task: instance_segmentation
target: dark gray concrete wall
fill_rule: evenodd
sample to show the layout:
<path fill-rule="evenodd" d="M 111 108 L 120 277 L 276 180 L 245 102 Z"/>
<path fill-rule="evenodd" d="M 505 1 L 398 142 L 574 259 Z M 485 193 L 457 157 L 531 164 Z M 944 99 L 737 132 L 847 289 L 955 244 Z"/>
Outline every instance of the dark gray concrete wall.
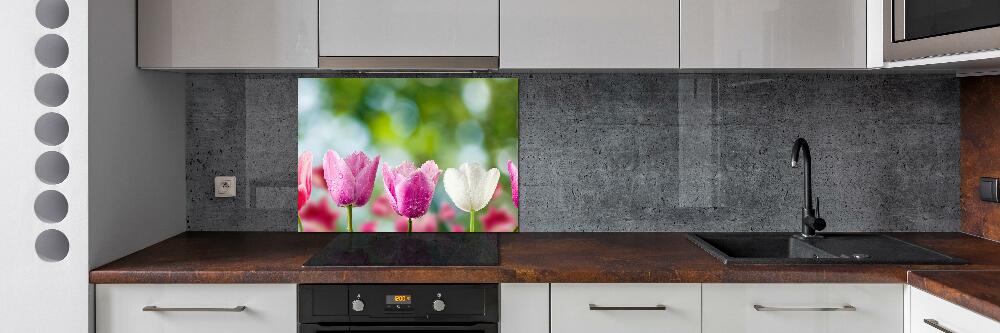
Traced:
<path fill-rule="evenodd" d="M 957 231 L 959 227 L 959 81 L 949 75 L 819 74 L 516 74 L 520 81 L 521 230 L 527 231 L 797 231 L 801 203 L 801 170 L 790 168 L 791 143 L 799 136 L 807 138 L 812 147 L 815 194 L 821 199 L 821 214 L 830 223 L 829 231 Z M 295 230 L 294 198 L 297 133 L 297 75 L 200 74 L 187 77 L 188 142 L 187 147 L 188 226 L 190 230 Z M 238 176 L 237 198 L 212 198 L 212 177 L 219 175 Z"/>

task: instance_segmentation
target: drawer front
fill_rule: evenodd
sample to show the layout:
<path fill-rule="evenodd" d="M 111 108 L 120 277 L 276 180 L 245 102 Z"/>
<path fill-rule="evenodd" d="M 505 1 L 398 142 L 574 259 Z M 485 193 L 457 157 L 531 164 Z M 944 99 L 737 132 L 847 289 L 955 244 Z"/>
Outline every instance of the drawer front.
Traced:
<path fill-rule="evenodd" d="M 909 319 L 910 333 L 940 333 L 944 332 L 965 333 L 991 333 L 1000 332 L 1000 323 L 957 305 L 944 300 L 916 288 L 910 287 L 910 314 Z M 933 321 L 931 323 L 925 322 L 925 320 Z M 930 323 L 937 324 L 938 328 Z"/>
<path fill-rule="evenodd" d="M 903 302 L 905 287 L 901 284 L 703 284 L 703 333 L 757 332 L 764 333 L 787 332 L 814 333 L 855 332 L 903 332 Z M 853 306 L 853 311 L 830 311 L 848 306 Z"/>
<path fill-rule="evenodd" d="M 499 56 L 499 0 L 320 0 L 319 56 L 403 56 L 407 57 L 426 56 Z"/>
<path fill-rule="evenodd" d="M 101 333 L 132 333 L 136 332 L 159 333 L 206 333 L 210 332 L 271 333 L 296 333 L 296 290 L 293 284 L 252 285 L 248 284 L 233 285 L 147 284 L 103 284 L 96 286 L 96 332 Z M 178 308 L 197 308 L 230 309 L 244 305 L 243 311 L 169 311 Z M 165 311 L 143 311 L 146 306 L 155 306 Z"/>
<path fill-rule="evenodd" d="M 551 284 L 551 332 L 699 332 L 701 312 L 700 284 Z M 592 310 L 591 303 L 599 308 Z M 627 310 L 628 306 L 640 309 Z M 660 306 L 666 309 L 655 309 Z"/>

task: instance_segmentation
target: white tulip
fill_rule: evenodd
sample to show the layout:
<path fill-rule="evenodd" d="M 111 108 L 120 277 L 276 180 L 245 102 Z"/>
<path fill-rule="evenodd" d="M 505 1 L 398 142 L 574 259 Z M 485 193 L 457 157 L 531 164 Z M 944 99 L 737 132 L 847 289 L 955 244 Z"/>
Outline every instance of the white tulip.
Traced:
<path fill-rule="evenodd" d="M 500 177 L 500 173 L 497 168 L 493 168 L 488 171 L 478 164 L 474 163 L 463 163 L 458 169 L 450 168 L 445 171 L 443 181 L 445 189 L 457 208 L 470 213 L 470 221 L 469 232 L 474 231 L 474 220 L 475 212 L 486 207 L 495 192 Z"/>

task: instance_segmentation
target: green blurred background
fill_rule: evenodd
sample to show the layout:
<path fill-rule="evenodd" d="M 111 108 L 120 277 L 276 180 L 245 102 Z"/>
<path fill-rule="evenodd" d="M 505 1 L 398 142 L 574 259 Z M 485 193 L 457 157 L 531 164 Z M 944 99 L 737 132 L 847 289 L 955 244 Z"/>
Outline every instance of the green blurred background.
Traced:
<path fill-rule="evenodd" d="M 346 231 L 346 209 L 334 206 L 328 195 L 322 176 L 322 156 L 331 148 L 343 157 L 358 149 L 373 157 L 380 154 L 382 162 L 394 167 L 406 160 L 417 166 L 428 160 L 434 160 L 443 171 L 467 162 L 498 169 L 502 174 L 497 192 L 486 209 L 477 212 L 477 230 L 499 232 L 513 230 L 517 222 L 517 210 L 511 202 L 510 183 L 505 161 L 512 160 L 517 165 L 518 131 L 518 81 L 512 78 L 301 78 L 298 83 L 299 116 L 298 153 L 313 152 L 314 178 L 313 192 L 309 202 L 300 213 L 305 231 Z M 405 220 L 390 210 L 386 215 L 381 169 L 376 178 L 372 199 L 363 207 L 353 209 L 354 231 L 405 231 Z M 468 214 L 455 208 L 445 191 L 440 175 L 429 214 L 414 220 L 414 231 L 464 231 L 468 224 Z"/>

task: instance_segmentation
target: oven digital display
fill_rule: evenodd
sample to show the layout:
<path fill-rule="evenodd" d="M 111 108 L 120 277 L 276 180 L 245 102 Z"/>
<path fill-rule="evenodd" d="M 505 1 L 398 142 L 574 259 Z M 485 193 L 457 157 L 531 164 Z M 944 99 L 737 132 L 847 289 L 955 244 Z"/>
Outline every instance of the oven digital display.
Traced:
<path fill-rule="evenodd" d="M 386 304 L 391 305 L 408 305 L 412 304 L 412 295 L 386 295 Z"/>

